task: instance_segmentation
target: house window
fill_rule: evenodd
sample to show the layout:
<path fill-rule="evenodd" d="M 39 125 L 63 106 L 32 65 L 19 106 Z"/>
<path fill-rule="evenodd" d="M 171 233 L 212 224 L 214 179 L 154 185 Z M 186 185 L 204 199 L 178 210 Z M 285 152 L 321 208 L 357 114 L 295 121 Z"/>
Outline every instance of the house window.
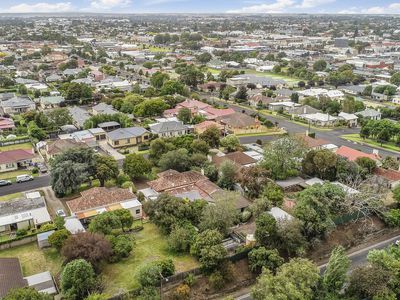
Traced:
<path fill-rule="evenodd" d="M 144 140 L 148 140 L 149 137 L 146 135 L 144 136 Z"/>
<path fill-rule="evenodd" d="M 127 139 L 127 143 L 129 144 L 131 142 L 130 139 Z"/>
<path fill-rule="evenodd" d="M 136 214 L 140 214 L 140 209 L 136 209 Z"/>
<path fill-rule="evenodd" d="M 119 141 L 114 141 L 114 145 L 119 145 Z"/>
<path fill-rule="evenodd" d="M 15 167 L 14 166 L 14 164 L 13 163 L 10 163 L 6 164 L 6 167 L 7 169 Z"/>

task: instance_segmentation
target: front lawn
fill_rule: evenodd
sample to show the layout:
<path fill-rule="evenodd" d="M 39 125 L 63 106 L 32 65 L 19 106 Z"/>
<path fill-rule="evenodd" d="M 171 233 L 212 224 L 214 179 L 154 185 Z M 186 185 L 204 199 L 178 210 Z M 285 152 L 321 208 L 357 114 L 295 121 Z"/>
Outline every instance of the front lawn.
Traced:
<path fill-rule="evenodd" d="M 18 175 L 22 175 L 26 174 L 31 175 L 34 177 L 36 177 L 39 175 L 37 174 L 31 174 L 33 173 L 29 170 L 23 169 L 25 170 L 17 170 L 8 172 L 0 173 L 0 179 L 5 179 L 10 180 L 14 182 L 15 182 L 15 180 Z"/>
<path fill-rule="evenodd" d="M 57 275 L 61 269 L 62 260 L 61 258 L 55 249 L 46 249 L 42 251 L 38 247 L 36 241 L 28 244 L 13 248 L 0 251 L 0 257 L 15 257 L 19 258 L 22 267 L 23 275 L 28 276 L 41 272 L 50 271 L 53 276 Z"/>
<path fill-rule="evenodd" d="M 15 144 L 11 145 L 3 146 L 0 147 L 0 152 L 4 152 L 5 151 L 21 149 L 26 150 L 31 150 L 33 147 L 31 143 L 23 143 L 21 144 Z"/>
<path fill-rule="evenodd" d="M 374 140 L 370 139 L 364 139 L 359 136 L 359 134 L 349 134 L 345 135 L 342 135 L 341 138 L 363 144 L 369 145 L 369 146 L 393 151 L 398 152 L 400 151 L 400 147 L 397 146 L 394 142 L 390 142 L 384 143 L 382 144 Z"/>
<path fill-rule="evenodd" d="M 198 263 L 196 259 L 189 255 L 177 255 L 168 251 L 167 246 L 167 237 L 161 235 L 157 227 L 153 223 L 144 224 L 144 229 L 134 235 L 136 239 L 136 245 L 130 257 L 118 263 L 107 265 L 102 273 L 107 294 L 112 295 L 116 293 L 121 289 L 130 290 L 138 287 L 137 276 L 138 270 L 143 266 L 157 259 L 170 258 L 174 261 L 177 273 L 178 272 L 186 271 L 198 267 Z"/>
<path fill-rule="evenodd" d="M 0 202 L 3 201 L 7 201 L 11 200 L 15 198 L 20 198 L 22 197 L 22 193 L 20 192 L 17 193 L 9 194 L 8 195 L 0 196 Z"/>

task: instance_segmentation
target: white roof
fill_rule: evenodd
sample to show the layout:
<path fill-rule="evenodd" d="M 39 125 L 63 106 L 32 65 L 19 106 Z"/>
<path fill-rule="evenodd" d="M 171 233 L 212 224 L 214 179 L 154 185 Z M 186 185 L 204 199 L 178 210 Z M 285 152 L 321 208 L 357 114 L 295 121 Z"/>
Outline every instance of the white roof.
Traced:
<path fill-rule="evenodd" d="M 65 223 L 64 225 L 67 230 L 72 234 L 75 234 L 79 232 L 84 232 L 86 231 L 79 219 L 74 216 L 73 217 L 69 217 L 65 218 Z"/>
<path fill-rule="evenodd" d="M 343 97 L 344 95 L 344 93 L 338 90 L 330 90 L 327 92 L 327 96 L 331 98 L 339 97 Z"/>
<path fill-rule="evenodd" d="M 328 144 L 320 146 L 325 149 L 332 150 L 334 150 L 338 148 L 338 146 L 334 144 Z"/>
<path fill-rule="evenodd" d="M 50 294 L 57 294 L 57 292 L 51 273 L 48 271 L 45 272 L 36 274 L 31 276 L 25 277 L 23 278 L 26 279 L 29 286 L 32 286 L 40 292 Z"/>
<path fill-rule="evenodd" d="M 270 211 L 268 213 L 272 215 L 275 219 L 277 221 L 286 220 L 284 219 L 290 220 L 294 218 L 289 214 L 280 208 L 278 207 L 272 207 Z"/>
<path fill-rule="evenodd" d="M 123 202 L 120 204 L 124 209 L 128 209 L 136 207 L 140 207 L 143 205 L 136 199 L 132 199 L 134 200 L 128 200 L 130 201 Z"/>
<path fill-rule="evenodd" d="M 355 114 L 351 114 L 343 112 L 340 112 L 338 116 L 344 119 L 345 120 L 351 120 L 358 119 L 358 118 Z"/>
<path fill-rule="evenodd" d="M 33 192 L 29 192 L 25 193 L 26 198 L 31 199 L 40 198 L 41 196 L 41 194 L 37 191 Z"/>
<path fill-rule="evenodd" d="M 310 120 L 315 121 L 319 121 L 323 122 L 334 121 L 338 119 L 337 117 L 332 116 L 328 114 L 320 113 L 316 113 L 312 114 L 303 114 L 299 116 L 301 117 Z"/>
<path fill-rule="evenodd" d="M 261 161 L 263 159 L 263 155 L 258 152 L 254 151 L 247 151 L 243 152 L 243 153 L 252 158 L 258 161 Z"/>
<path fill-rule="evenodd" d="M 35 224 L 40 225 L 51 221 L 51 219 L 46 207 L 40 207 L 42 208 L 37 208 L 32 210 L 20 213 L 13 214 L 0 217 L 0 226 L 4 226 L 7 225 L 21 222 L 29 220 L 34 220 Z"/>
<path fill-rule="evenodd" d="M 159 193 L 154 190 L 155 189 L 150 188 L 146 188 L 144 189 L 138 190 L 138 192 L 140 192 L 146 197 L 144 198 L 150 199 L 154 199 L 158 197 Z"/>
<path fill-rule="evenodd" d="M 315 184 L 322 184 L 325 182 L 322 179 L 315 177 L 313 178 L 312 178 L 308 180 L 305 181 L 305 185 L 306 184 L 310 186 L 314 185 Z"/>

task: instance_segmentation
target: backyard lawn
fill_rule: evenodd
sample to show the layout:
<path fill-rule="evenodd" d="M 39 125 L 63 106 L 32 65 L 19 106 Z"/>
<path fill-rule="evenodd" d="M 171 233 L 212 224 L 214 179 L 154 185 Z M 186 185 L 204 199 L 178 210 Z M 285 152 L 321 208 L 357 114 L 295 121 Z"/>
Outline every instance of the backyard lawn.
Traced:
<path fill-rule="evenodd" d="M 62 261 L 56 250 L 52 249 L 47 249 L 43 251 L 38 248 L 37 243 L 33 242 L 25 245 L 13 248 L 0 251 L 0 257 L 15 257 L 19 258 L 22 268 L 24 276 L 29 276 L 38 273 L 46 271 L 50 271 L 53 276 L 59 273 L 61 269 L 61 265 Z"/>
<path fill-rule="evenodd" d="M 107 265 L 102 273 L 107 294 L 112 295 L 116 293 L 121 289 L 130 290 L 138 287 L 138 283 L 136 277 L 139 269 L 149 263 L 155 260 L 165 258 L 170 258 L 174 261 L 177 273 L 178 272 L 189 270 L 198 267 L 198 263 L 196 259 L 189 255 L 184 255 L 178 256 L 168 251 L 167 246 L 167 238 L 161 235 L 157 227 L 151 223 L 146 223 L 143 230 L 135 234 L 136 241 L 136 245 L 131 256 L 125 260 L 115 264 L 111 264 Z"/>
<path fill-rule="evenodd" d="M 12 150 L 20 149 L 27 150 L 31 150 L 33 147 L 31 143 L 21 143 L 23 144 L 18 144 L 3 146 L 0 147 L 0 152 L 2 152 Z"/>
<path fill-rule="evenodd" d="M 364 139 L 359 136 L 359 134 L 350 134 L 346 135 L 342 135 L 341 138 L 352 141 L 368 145 L 372 147 L 374 147 L 389 150 L 398 152 L 400 151 L 400 147 L 399 147 L 393 142 L 384 143 L 382 144 L 374 140 L 370 139 Z"/>

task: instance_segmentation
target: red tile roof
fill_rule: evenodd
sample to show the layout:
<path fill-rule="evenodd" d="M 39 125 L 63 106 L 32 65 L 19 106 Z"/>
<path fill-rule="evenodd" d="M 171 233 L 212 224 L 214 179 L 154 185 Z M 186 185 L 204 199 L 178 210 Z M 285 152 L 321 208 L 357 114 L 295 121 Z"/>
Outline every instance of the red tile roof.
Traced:
<path fill-rule="evenodd" d="M 374 160 L 380 159 L 379 158 L 379 156 L 374 154 L 368 154 L 346 146 L 341 146 L 336 152 L 336 154 L 346 158 L 351 161 L 355 161 L 357 158 L 364 157 L 370 158 Z"/>
<path fill-rule="evenodd" d="M 76 213 L 109 205 L 114 204 L 133 199 L 136 199 L 136 195 L 129 191 L 128 189 L 116 188 L 95 187 L 91 189 L 81 192 L 81 197 L 73 200 L 67 201 L 67 204 L 71 211 L 71 212 Z"/>
<path fill-rule="evenodd" d="M 379 168 L 375 168 L 374 173 L 374 174 L 382 177 L 390 181 L 400 181 L 400 172 L 395 170 Z"/>
<path fill-rule="evenodd" d="M 17 150 L 12 150 L 8 151 L 0 152 L 0 164 L 4 164 L 9 163 L 16 162 L 24 160 L 32 159 L 35 155 L 29 150 L 15 149 Z"/>

